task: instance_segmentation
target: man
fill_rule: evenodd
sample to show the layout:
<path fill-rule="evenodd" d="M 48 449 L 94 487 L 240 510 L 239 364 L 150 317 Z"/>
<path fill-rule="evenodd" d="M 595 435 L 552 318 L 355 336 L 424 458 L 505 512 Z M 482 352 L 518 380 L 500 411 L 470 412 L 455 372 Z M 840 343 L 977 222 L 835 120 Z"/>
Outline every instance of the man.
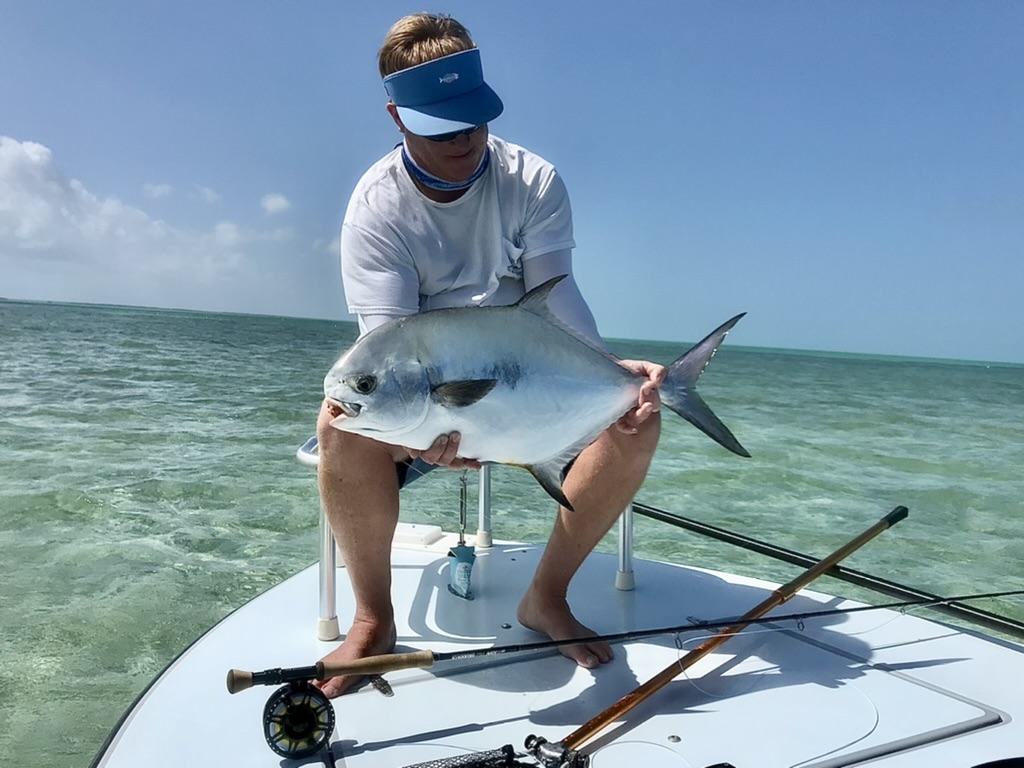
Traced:
<path fill-rule="evenodd" d="M 343 279 L 350 312 L 356 314 L 363 333 L 395 318 L 443 307 L 513 303 L 534 287 L 557 275 L 568 275 L 551 294 L 550 308 L 559 318 L 596 343 L 602 345 L 595 321 L 572 276 L 572 221 L 567 193 L 553 166 L 531 152 L 490 135 L 487 124 L 503 111 L 502 101 L 484 81 L 479 52 L 465 28 L 451 17 L 419 14 L 400 19 L 389 32 L 379 54 L 379 65 L 389 99 L 387 107 L 404 143 L 375 164 L 358 183 L 346 212 L 341 241 Z M 426 452 L 391 446 L 328 426 L 341 410 L 325 400 L 318 419 L 320 495 L 349 573 L 356 603 L 352 626 L 341 645 L 325 658 L 340 662 L 393 651 L 396 634 L 390 590 L 390 547 L 399 512 L 399 489 L 413 459 L 450 468 L 479 467 L 477 461 L 459 454 L 459 434 L 441 435 Z M 582 452 L 565 478 L 563 489 L 576 511 L 560 509 L 549 542 L 517 613 L 523 625 L 557 640 L 594 635 L 573 616 L 566 598 L 570 580 L 634 495 L 644 478 L 660 434 L 658 386 L 665 375 L 663 367 L 643 361 L 620 362 L 647 377 L 636 407 Z M 609 644 L 597 642 L 564 647 L 562 653 L 588 669 L 613 658 Z M 357 681 L 343 676 L 321 684 L 326 695 L 336 696 Z"/>

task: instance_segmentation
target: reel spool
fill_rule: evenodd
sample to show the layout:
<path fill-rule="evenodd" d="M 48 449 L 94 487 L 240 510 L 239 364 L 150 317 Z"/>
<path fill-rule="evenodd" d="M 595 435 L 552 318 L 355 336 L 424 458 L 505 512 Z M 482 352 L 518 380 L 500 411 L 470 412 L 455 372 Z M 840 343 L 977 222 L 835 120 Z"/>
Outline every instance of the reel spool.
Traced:
<path fill-rule="evenodd" d="M 264 734 L 269 747 L 280 756 L 293 759 L 302 758 L 314 754 L 327 745 L 335 726 L 335 713 L 332 705 L 325 695 L 308 681 L 299 681 L 290 683 L 278 689 L 268 700 L 263 713 Z"/>

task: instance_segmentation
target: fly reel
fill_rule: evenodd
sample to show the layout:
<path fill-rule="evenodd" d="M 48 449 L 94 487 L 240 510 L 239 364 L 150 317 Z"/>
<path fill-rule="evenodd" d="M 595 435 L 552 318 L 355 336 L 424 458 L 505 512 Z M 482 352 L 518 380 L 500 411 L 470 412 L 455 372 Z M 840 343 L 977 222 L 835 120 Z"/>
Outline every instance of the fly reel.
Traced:
<path fill-rule="evenodd" d="M 328 698 L 317 688 L 307 681 L 294 681 L 280 688 L 268 699 L 263 715 L 264 736 L 272 751 L 285 758 L 296 759 L 311 756 L 327 745 L 335 726 L 335 711 Z"/>

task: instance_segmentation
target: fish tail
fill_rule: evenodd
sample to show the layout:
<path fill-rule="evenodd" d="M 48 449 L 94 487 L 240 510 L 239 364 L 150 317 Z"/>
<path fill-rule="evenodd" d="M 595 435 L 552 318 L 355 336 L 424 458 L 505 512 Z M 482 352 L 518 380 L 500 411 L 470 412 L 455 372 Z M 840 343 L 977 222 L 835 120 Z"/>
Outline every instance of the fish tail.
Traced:
<path fill-rule="evenodd" d="M 666 378 L 659 391 L 662 402 L 680 416 L 730 451 L 744 457 L 750 456 L 732 433 L 712 411 L 696 391 L 697 380 L 731 329 L 746 313 L 742 313 L 725 322 L 669 366 Z"/>

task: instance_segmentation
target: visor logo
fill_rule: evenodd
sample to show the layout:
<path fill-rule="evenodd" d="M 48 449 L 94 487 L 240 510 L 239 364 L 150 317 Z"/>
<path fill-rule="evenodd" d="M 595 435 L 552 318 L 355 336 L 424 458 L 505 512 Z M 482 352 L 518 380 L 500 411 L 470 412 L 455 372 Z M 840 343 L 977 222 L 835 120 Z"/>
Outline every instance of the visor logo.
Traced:
<path fill-rule="evenodd" d="M 439 78 L 439 83 L 444 84 L 450 84 L 456 81 L 459 77 L 459 73 L 447 73 Z"/>

